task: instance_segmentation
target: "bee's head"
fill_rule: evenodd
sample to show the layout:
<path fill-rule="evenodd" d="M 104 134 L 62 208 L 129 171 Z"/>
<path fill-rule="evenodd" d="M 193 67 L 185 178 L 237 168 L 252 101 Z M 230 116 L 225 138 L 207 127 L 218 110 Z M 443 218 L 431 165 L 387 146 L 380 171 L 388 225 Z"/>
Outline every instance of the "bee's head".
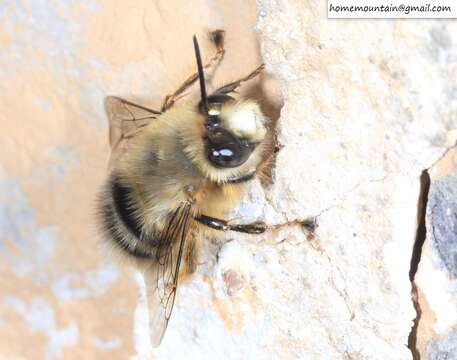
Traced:
<path fill-rule="evenodd" d="M 208 161 L 214 166 L 218 168 L 235 168 L 244 165 L 256 148 L 264 139 L 266 134 L 265 119 L 259 107 L 255 102 L 249 101 L 237 101 L 232 97 L 224 93 L 216 93 L 207 97 L 203 69 L 198 44 L 195 36 L 194 43 L 199 75 L 201 94 L 201 99 L 198 106 L 198 110 L 205 118 L 205 134 L 204 138 L 206 155 Z"/>
<path fill-rule="evenodd" d="M 232 98 L 226 95 L 222 96 L 215 95 L 208 98 L 208 113 L 206 114 L 205 128 L 206 132 L 205 141 L 207 159 L 216 167 L 223 168 L 231 168 L 240 166 L 246 162 L 259 143 L 264 139 L 266 132 L 264 124 L 264 118 L 257 104 L 250 101 L 237 102 Z"/>

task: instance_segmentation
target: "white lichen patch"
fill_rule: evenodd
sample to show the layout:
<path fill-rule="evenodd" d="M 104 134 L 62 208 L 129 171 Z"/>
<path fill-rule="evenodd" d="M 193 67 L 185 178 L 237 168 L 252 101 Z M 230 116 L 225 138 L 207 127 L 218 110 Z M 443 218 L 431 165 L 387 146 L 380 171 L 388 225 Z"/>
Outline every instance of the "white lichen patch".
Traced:
<path fill-rule="evenodd" d="M 79 326 L 74 322 L 62 327 L 58 327 L 54 309 L 45 301 L 40 298 L 33 298 L 29 304 L 22 300 L 13 296 L 9 296 L 2 300 L 4 304 L 9 306 L 22 316 L 26 322 L 33 330 L 46 333 L 48 339 L 47 354 L 47 359 L 56 359 L 61 357 L 65 347 L 72 347 L 77 345 L 79 340 Z"/>
<path fill-rule="evenodd" d="M 105 292 L 109 287 L 115 283 L 119 276 L 118 269 L 113 265 L 102 267 L 93 271 L 90 271 L 82 275 L 78 274 L 63 274 L 53 281 L 52 290 L 57 297 L 62 300 L 67 301 L 98 297 Z"/>

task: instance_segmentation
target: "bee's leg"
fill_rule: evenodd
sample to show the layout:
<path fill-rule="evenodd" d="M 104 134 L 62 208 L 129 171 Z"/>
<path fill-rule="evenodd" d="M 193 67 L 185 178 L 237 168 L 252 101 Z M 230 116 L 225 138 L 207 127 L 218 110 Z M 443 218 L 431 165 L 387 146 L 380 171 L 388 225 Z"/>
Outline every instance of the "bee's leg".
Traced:
<path fill-rule="evenodd" d="M 261 63 L 261 65 L 256 68 L 256 69 L 246 76 L 238 80 L 223 86 L 223 87 L 218 88 L 212 95 L 217 95 L 228 94 L 234 92 L 241 84 L 254 78 L 260 74 L 264 69 L 265 65 Z"/>
<path fill-rule="evenodd" d="M 195 72 L 185 80 L 183 84 L 173 93 L 166 96 L 162 104 L 161 111 L 163 112 L 170 108 L 182 95 L 184 91 L 185 91 L 191 86 L 198 80 L 198 72 Z M 224 45 L 224 35 L 225 31 L 221 30 L 216 30 L 211 33 L 211 40 L 215 43 L 216 47 L 216 52 L 214 56 L 204 65 L 204 70 L 212 66 L 212 65 L 221 61 L 225 52 Z"/>
<path fill-rule="evenodd" d="M 265 223 L 261 222 L 256 222 L 248 224 L 244 224 L 232 225 L 228 224 L 228 222 L 224 220 L 211 217 L 204 215 L 200 215 L 194 219 L 211 228 L 218 230 L 225 231 L 229 231 L 227 230 L 233 231 L 250 234 L 260 234 L 266 231 L 267 227 Z"/>

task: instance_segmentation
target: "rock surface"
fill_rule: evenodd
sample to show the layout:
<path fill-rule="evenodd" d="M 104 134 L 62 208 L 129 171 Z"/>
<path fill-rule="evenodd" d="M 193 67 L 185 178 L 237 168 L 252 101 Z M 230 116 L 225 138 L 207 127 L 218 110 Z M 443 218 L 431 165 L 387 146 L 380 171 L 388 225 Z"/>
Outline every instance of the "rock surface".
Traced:
<path fill-rule="evenodd" d="M 413 359 L 407 343 L 416 314 L 411 298 L 410 261 L 417 230 L 422 170 L 431 168 L 457 140 L 457 23 L 449 21 L 361 21 L 327 20 L 325 2 L 294 0 L 257 0 L 223 2 L 139 1 L 135 2 L 91 0 L 78 3 L 45 1 L 21 2 L 6 0 L 0 6 L 0 90 L 1 155 L 0 184 L 0 358 L 67 359 L 171 359 Z M 258 40 L 268 72 L 279 81 L 281 96 L 267 77 L 248 92 L 261 93 L 267 112 L 275 119 L 282 95 L 284 102 L 277 128 L 281 149 L 276 159 L 272 185 L 253 182 L 244 200 L 232 215 L 239 220 L 263 219 L 270 224 L 292 223 L 260 236 L 228 235 L 207 240 L 197 272 L 190 281 L 180 286 L 173 316 L 161 347 L 149 350 L 144 308 L 137 298 L 142 280 L 109 263 L 98 249 L 93 214 L 93 198 L 105 176 L 108 153 L 106 120 L 102 106 L 105 95 L 117 95 L 157 108 L 162 96 L 175 88 L 195 68 L 190 35 L 198 33 L 204 54 L 212 53 L 205 32 L 217 28 L 227 29 L 227 57 L 212 79 L 214 86 L 237 78 L 259 64 Z M 419 321 L 417 346 L 423 355 L 452 354 L 456 344 L 455 298 L 449 236 L 439 238 L 436 249 L 447 249 L 440 259 L 427 238 L 416 282 L 427 300 L 433 325 Z M 442 180 L 446 193 L 432 180 L 429 204 L 437 203 L 441 220 L 455 204 L 451 195 L 453 180 Z M 314 235 L 292 222 L 314 218 L 319 223 Z M 439 234 L 452 234 L 453 221 L 439 224 Z M 434 213 L 428 208 L 429 224 Z"/>
<path fill-rule="evenodd" d="M 457 51 L 455 22 L 363 21 L 328 21 L 325 17 L 325 3 L 259 1 L 259 28 L 262 34 L 264 58 L 268 69 L 280 80 L 285 103 L 279 123 L 279 141 L 286 145 L 277 157 L 275 185 L 268 191 L 269 202 L 289 219 L 301 218 L 318 214 L 319 225 L 317 237 L 320 249 L 328 261 L 327 267 L 320 264 L 317 276 L 312 276 L 306 263 L 304 273 L 309 289 L 302 289 L 303 301 L 314 304 L 311 315 L 321 320 L 312 329 L 328 335 L 306 337 L 307 348 L 296 348 L 304 358 L 410 359 L 412 355 L 407 346 L 412 323 L 415 316 L 410 297 L 411 289 L 408 274 L 413 245 L 416 235 L 421 171 L 430 167 L 456 142 L 457 114 Z M 448 334 L 441 344 L 435 344 L 435 349 L 453 348 L 452 336 Z M 434 296 L 455 298 L 449 290 Z M 446 223 L 447 235 L 451 233 L 452 223 Z M 316 299 L 311 295 L 318 289 L 321 293 Z M 346 315 L 343 306 L 337 307 L 338 303 L 347 304 Z M 447 316 L 448 321 L 456 325 L 455 321 Z"/>
<path fill-rule="evenodd" d="M 422 253 L 418 271 L 415 281 L 418 288 L 418 301 L 420 312 L 417 335 L 417 347 L 424 358 L 435 359 L 457 359 L 457 268 L 457 149 L 452 149 L 436 164 L 429 171 L 431 181 L 427 205 L 426 218 L 427 222 L 426 231 L 426 238 L 422 249 Z"/>

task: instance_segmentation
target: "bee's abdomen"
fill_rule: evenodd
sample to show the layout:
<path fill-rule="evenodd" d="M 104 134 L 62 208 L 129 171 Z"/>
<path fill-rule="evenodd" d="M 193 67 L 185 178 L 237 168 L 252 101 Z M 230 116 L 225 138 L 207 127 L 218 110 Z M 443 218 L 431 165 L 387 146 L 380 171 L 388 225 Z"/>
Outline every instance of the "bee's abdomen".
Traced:
<path fill-rule="evenodd" d="M 133 190 L 132 187 L 124 183 L 114 175 L 110 180 L 100 199 L 100 209 L 102 225 L 109 240 L 113 242 L 116 247 L 136 258 L 151 258 L 153 255 L 153 246 L 156 242 L 155 237 L 155 232 L 151 231 L 145 231 L 144 226 L 135 214 L 136 208 L 134 203 L 132 194 Z"/>
<path fill-rule="evenodd" d="M 113 178 L 111 182 L 111 188 L 113 201 L 116 212 L 119 218 L 123 223 L 123 224 L 131 233 L 134 236 L 139 240 L 141 236 L 141 225 L 138 219 L 134 214 L 134 208 L 131 203 L 132 193 L 132 187 L 122 184 L 119 179 Z"/>

